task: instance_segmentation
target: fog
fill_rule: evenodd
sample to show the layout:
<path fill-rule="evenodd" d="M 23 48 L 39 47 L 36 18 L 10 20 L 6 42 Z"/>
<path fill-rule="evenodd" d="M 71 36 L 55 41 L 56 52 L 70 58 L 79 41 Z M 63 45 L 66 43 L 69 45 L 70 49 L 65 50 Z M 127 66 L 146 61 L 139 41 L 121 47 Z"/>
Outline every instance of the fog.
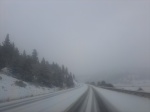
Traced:
<path fill-rule="evenodd" d="M 90 78 L 98 75 L 102 77 L 105 75 L 110 76 L 117 72 L 126 72 L 131 70 L 150 69 L 150 1 L 147 0 L 143 1 L 102 1 L 66 1 L 30 0 L 0 0 L 0 43 L 5 39 L 7 33 L 11 34 L 10 35 L 10 40 L 14 42 L 21 52 L 25 49 L 27 53 L 31 54 L 31 53 L 34 48 L 37 49 L 40 59 L 44 58 L 52 63 L 53 61 L 58 63 L 58 64 L 67 66 L 70 71 L 75 74 L 76 77 L 81 80 L 90 80 Z"/>

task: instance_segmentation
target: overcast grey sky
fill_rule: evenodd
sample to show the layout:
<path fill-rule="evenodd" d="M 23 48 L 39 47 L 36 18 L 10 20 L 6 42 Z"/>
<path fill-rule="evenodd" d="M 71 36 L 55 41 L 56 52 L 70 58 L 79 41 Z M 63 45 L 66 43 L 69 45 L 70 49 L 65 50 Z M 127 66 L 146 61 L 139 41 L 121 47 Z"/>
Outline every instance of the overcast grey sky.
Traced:
<path fill-rule="evenodd" d="M 35 47 L 39 54 L 40 60 L 43 56 L 47 60 L 51 62 L 56 62 L 61 65 L 64 64 L 72 72 L 78 77 L 82 76 L 86 78 L 97 74 L 102 75 L 106 71 L 110 71 L 110 76 L 112 71 L 128 70 L 133 68 L 145 68 L 150 69 L 150 0 L 132 0 L 122 1 L 118 0 L 86 1 L 87 0 L 82 1 L 64 0 L 66 1 L 30 0 L 0 0 L 0 42 L 4 41 L 3 40 L 8 32 L 10 35 L 10 39 L 15 42 L 16 46 L 21 50 L 25 49 L 30 54 Z"/>

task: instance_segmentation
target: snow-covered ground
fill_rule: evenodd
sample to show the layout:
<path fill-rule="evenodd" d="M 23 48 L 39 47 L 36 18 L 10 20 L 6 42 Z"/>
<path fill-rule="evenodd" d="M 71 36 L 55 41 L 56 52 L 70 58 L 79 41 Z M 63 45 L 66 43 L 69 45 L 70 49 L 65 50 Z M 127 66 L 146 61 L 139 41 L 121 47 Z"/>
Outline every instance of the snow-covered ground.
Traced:
<path fill-rule="evenodd" d="M 26 82 L 22 81 L 21 82 L 26 85 L 25 87 L 21 87 L 17 85 L 16 86 L 16 82 L 17 82 L 21 81 L 17 79 L 10 76 L 6 75 L 2 73 L 0 73 L 0 102 L 13 100 L 16 99 L 24 98 L 26 97 L 38 95 L 51 92 L 57 91 L 60 89 L 58 88 L 49 88 L 37 86 L 30 84 Z"/>
<path fill-rule="evenodd" d="M 147 80 L 143 81 L 138 81 L 131 84 L 121 84 L 123 83 L 114 84 L 115 87 L 119 89 L 123 89 L 127 90 L 138 91 L 139 88 L 143 88 L 142 89 L 141 91 L 145 92 L 149 92 L 150 94 L 150 80 L 145 81 Z"/>
<path fill-rule="evenodd" d="M 70 90 L 65 90 L 60 94 L 55 95 L 47 97 L 46 99 L 35 101 L 37 102 L 32 102 L 28 103 L 24 102 L 27 104 L 17 106 L 15 106 L 19 104 L 18 103 L 16 104 L 15 102 L 17 101 L 13 101 L 14 103 L 15 104 L 10 105 L 9 102 L 7 102 L 3 105 L 4 104 L 0 104 L 0 111 L 7 112 L 65 112 L 71 107 L 72 107 L 73 104 L 83 95 L 88 88 L 87 85 L 84 84 L 78 87 L 74 88 L 73 88 Z M 59 93 L 60 92 L 57 92 L 53 94 Z M 12 109 L 11 107 L 12 105 Z"/>
<path fill-rule="evenodd" d="M 74 87 L 77 87 L 81 85 L 83 83 L 79 83 L 74 79 L 73 78 Z"/>
<path fill-rule="evenodd" d="M 143 89 L 142 91 L 141 89 L 141 91 L 150 93 L 150 87 L 140 87 L 142 86 L 136 87 L 134 87 L 130 86 L 132 87 L 126 86 L 116 86 L 116 88 L 121 89 L 130 90 L 134 91 L 138 91 L 139 87 Z"/>
<path fill-rule="evenodd" d="M 116 80 L 116 84 L 115 82 L 114 85 L 116 88 L 120 88 L 123 89 L 136 91 L 140 88 L 142 88 L 144 92 L 150 92 L 150 76 L 147 72 L 146 76 L 145 74 L 143 75 L 139 73 L 140 74 L 136 73 L 136 75 L 130 75 L 124 76 L 119 78 L 117 82 Z"/>

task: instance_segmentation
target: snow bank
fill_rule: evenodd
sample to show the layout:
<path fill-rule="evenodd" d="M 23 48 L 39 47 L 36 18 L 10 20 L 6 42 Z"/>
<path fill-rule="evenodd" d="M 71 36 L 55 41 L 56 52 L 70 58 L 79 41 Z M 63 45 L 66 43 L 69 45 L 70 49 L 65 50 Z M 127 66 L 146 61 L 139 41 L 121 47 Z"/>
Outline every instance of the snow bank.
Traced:
<path fill-rule="evenodd" d="M 75 87 L 80 86 L 80 82 L 79 84 L 74 78 L 73 81 Z"/>
<path fill-rule="evenodd" d="M 46 93 L 51 92 L 58 91 L 59 88 L 49 88 L 37 86 L 30 84 L 26 82 L 22 81 L 26 86 L 25 87 L 21 87 L 15 84 L 16 81 L 21 81 L 17 79 L 10 76 L 8 76 L 2 73 L 0 73 L 0 102 L 7 101 L 15 99 L 18 99 L 26 97 L 33 96 Z"/>

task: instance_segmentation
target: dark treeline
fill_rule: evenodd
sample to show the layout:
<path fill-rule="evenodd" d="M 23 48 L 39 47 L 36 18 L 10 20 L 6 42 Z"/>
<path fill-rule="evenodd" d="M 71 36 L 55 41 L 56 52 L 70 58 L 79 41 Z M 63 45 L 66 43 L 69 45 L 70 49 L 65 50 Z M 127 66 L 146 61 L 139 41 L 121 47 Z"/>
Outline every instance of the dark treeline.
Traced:
<path fill-rule="evenodd" d="M 18 49 L 15 45 L 15 44 L 10 42 L 9 35 L 8 33 L 4 41 L 1 45 L 0 43 L 0 69 L 4 68 L 5 67 L 9 68 L 13 76 L 24 81 L 30 82 L 41 85 L 50 87 L 54 86 L 61 87 L 73 87 L 74 85 L 73 81 L 74 75 L 71 74 L 73 73 L 69 73 L 67 68 L 63 66 L 61 67 L 57 64 L 53 62 L 52 64 L 51 64 L 43 58 L 42 61 L 39 61 L 38 56 L 36 49 L 33 50 L 32 55 L 27 55 L 25 49 L 21 54 Z"/>
<path fill-rule="evenodd" d="M 98 81 L 97 84 L 97 86 L 101 86 L 108 87 L 114 87 L 114 85 L 110 83 L 104 82 L 106 81 L 100 81 L 102 82 Z"/>
<path fill-rule="evenodd" d="M 91 84 L 92 85 L 97 86 L 110 87 L 114 87 L 114 85 L 110 83 L 104 82 L 106 81 L 100 81 L 102 82 L 98 81 L 97 84 L 94 82 L 87 82 L 87 84 Z"/>

